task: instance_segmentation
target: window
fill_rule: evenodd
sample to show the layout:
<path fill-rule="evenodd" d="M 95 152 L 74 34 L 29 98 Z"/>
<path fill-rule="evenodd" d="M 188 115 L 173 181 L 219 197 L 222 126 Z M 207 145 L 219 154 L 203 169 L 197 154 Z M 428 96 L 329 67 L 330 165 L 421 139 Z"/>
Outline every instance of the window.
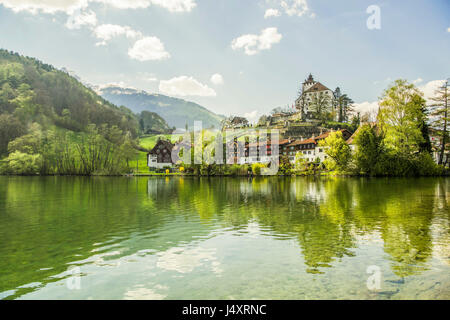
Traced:
<path fill-rule="evenodd" d="M 308 151 L 308 154 L 311 154 L 311 151 Z"/>
<path fill-rule="evenodd" d="M 321 148 L 319 148 L 319 152 L 323 152 L 323 149 Z"/>

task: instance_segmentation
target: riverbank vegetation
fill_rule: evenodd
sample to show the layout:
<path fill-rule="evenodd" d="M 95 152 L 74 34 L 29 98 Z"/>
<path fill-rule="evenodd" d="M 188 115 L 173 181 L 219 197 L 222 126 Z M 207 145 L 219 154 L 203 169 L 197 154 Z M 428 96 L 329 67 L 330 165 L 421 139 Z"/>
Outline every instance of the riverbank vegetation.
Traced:
<path fill-rule="evenodd" d="M 101 98 L 92 90 L 67 73 L 37 60 L 4 50 L 0 51 L 0 174 L 39 174 L 43 175 L 54 174 L 86 175 L 97 174 L 120 174 L 129 172 L 129 165 L 139 149 L 137 138 L 143 130 L 148 130 L 153 121 L 157 121 L 162 129 L 168 129 L 163 119 L 145 113 L 143 118 L 124 107 L 118 107 Z"/>

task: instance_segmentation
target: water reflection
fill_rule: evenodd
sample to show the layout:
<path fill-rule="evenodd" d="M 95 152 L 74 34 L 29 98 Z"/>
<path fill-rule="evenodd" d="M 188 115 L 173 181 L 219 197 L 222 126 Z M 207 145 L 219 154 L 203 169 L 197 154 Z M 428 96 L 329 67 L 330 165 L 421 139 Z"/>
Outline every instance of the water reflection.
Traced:
<path fill-rule="evenodd" d="M 141 258 L 154 272 L 167 274 L 167 281 L 152 288 L 144 287 L 137 273 L 133 275 L 129 269 L 121 272 L 135 278 L 137 282 L 118 298 L 150 297 L 157 298 L 174 297 L 170 293 L 177 285 L 168 286 L 173 272 L 182 276 L 194 274 L 199 270 L 212 277 L 232 277 L 249 267 L 245 256 L 256 256 L 261 262 L 284 271 L 285 265 L 315 277 L 331 280 L 333 268 L 337 273 L 348 260 L 356 262 L 366 256 L 375 256 L 367 250 L 382 249 L 383 253 L 375 262 L 380 264 L 389 263 L 390 272 L 399 279 L 416 276 L 433 269 L 436 259 L 445 266 L 450 265 L 450 240 L 449 179 L 439 178 L 404 179 L 322 178 L 282 178 L 274 177 L 247 179 L 193 178 L 174 177 L 170 178 L 88 178 L 48 177 L 44 178 L 0 177 L 0 297 L 16 298 L 32 292 L 37 292 L 47 285 L 65 278 L 68 265 L 96 267 L 91 273 L 98 277 L 114 266 L 119 269 L 120 261 L 136 268 Z M 265 252 L 257 253 L 264 239 L 270 239 L 276 248 L 266 247 Z M 271 261 L 271 256 L 284 257 L 285 261 Z M 230 243 L 236 244 L 235 251 L 225 250 Z M 443 282 L 449 288 L 449 280 L 446 275 Z M 120 275 L 110 275 L 112 281 Z"/>

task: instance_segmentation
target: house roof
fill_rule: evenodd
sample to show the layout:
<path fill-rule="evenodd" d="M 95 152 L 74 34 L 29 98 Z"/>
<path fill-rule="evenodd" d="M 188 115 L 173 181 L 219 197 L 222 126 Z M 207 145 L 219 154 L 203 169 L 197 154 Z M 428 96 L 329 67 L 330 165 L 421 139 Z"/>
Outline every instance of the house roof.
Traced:
<path fill-rule="evenodd" d="M 327 90 L 331 90 L 319 82 L 316 82 L 316 83 L 309 88 L 310 89 L 305 90 L 304 94 L 305 93 L 314 92 L 318 92 Z"/>
<path fill-rule="evenodd" d="M 174 146 L 170 141 L 162 139 L 159 139 L 155 145 L 149 152 L 149 154 L 156 154 L 156 152 L 160 145 L 162 145 L 171 151 L 172 150 Z"/>
<path fill-rule="evenodd" d="M 314 138 L 315 140 L 319 140 L 327 138 L 331 132 L 337 132 L 335 131 L 328 131 Z M 342 132 L 344 134 L 346 131 L 348 135 L 351 135 L 351 132 L 346 129 L 339 129 L 341 130 L 336 130 Z"/>
<path fill-rule="evenodd" d="M 265 141 L 259 141 L 259 144 L 258 142 L 254 142 L 247 144 L 250 147 L 257 147 L 262 145 L 266 143 L 268 143 Z M 283 140 L 279 140 L 278 145 L 283 145 L 288 144 L 292 141 L 288 139 L 281 139 Z M 269 144 L 270 142 L 270 141 L 268 142 Z"/>
<path fill-rule="evenodd" d="M 309 144 L 314 144 L 314 146 L 317 142 L 316 143 L 315 138 L 308 138 L 310 139 L 302 140 L 295 140 L 291 143 L 287 145 L 289 147 L 293 146 Z"/>
<path fill-rule="evenodd" d="M 308 139 L 304 140 L 295 140 L 286 146 L 288 146 L 288 147 L 300 145 L 312 144 L 317 145 L 319 140 L 321 140 L 327 138 L 332 131 L 328 131 L 316 137 L 312 137 Z M 342 133 L 347 132 L 350 136 L 351 132 L 346 129 L 341 129 L 337 131 L 339 131 L 344 132 Z"/>
<path fill-rule="evenodd" d="M 236 117 L 238 116 L 234 117 L 231 121 L 231 123 L 235 124 L 246 123 L 249 121 L 245 118 L 243 117 Z"/>

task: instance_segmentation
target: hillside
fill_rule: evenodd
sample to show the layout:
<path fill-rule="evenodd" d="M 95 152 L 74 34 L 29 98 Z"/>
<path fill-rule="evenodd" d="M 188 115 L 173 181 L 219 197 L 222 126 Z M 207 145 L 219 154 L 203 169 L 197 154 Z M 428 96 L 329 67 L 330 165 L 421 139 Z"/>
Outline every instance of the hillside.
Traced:
<path fill-rule="evenodd" d="M 145 110 L 156 113 L 166 120 L 171 127 L 181 128 L 185 128 L 186 122 L 191 128 L 196 120 L 202 121 L 204 129 L 213 126 L 216 128 L 220 128 L 220 122 L 225 116 L 218 115 L 199 105 L 192 102 L 159 94 L 150 94 L 144 91 L 128 88 L 124 88 L 116 86 L 107 86 L 109 87 L 98 88 L 97 91 L 101 96 L 115 104 L 125 106 L 134 112 L 139 113 Z"/>
<path fill-rule="evenodd" d="M 163 133 L 168 133 L 172 132 L 174 128 L 169 127 L 166 121 L 156 113 L 147 111 L 142 111 L 138 116 L 139 120 L 140 130 L 142 134 Z"/>
<path fill-rule="evenodd" d="M 37 173 L 89 174 L 101 171 L 111 173 L 123 170 L 125 163 L 134 153 L 135 140 L 139 133 L 139 124 L 138 117 L 125 107 L 118 107 L 107 101 L 85 86 L 72 76 L 38 60 L 0 49 L 0 158 L 8 157 L 1 162 L 3 172 L 26 174 Z"/>

